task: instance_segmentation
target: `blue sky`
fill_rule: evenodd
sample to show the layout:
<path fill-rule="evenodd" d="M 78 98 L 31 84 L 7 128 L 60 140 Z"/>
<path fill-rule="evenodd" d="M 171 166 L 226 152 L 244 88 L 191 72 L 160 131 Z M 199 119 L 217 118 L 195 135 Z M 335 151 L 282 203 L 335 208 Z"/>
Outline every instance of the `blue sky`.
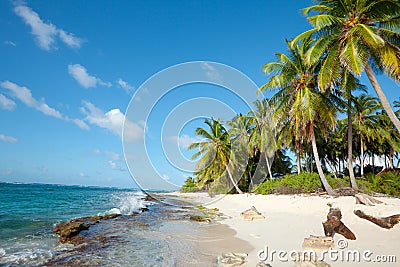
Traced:
<path fill-rule="evenodd" d="M 124 114 L 137 89 L 154 74 L 173 65 L 190 61 L 207 61 L 218 62 L 234 67 L 250 77 L 258 85 L 262 85 L 265 79 L 260 67 L 265 63 L 272 60 L 275 52 L 285 50 L 284 38 L 290 38 L 310 27 L 298 9 L 310 5 L 311 1 L 286 0 L 282 1 L 120 1 L 36 1 L 0 1 L 0 36 L 0 181 L 77 184 L 125 187 L 133 187 L 134 183 L 125 164 L 121 139 Z M 170 109 L 188 99 L 199 97 L 212 97 L 233 104 L 231 96 L 222 97 L 216 86 L 196 84 L 187 86 L 185 93 L 165 98 L 158 108 L 162 110 Z M 180 140 L 181 153 L 188 157 L 185 143 L 193 140 L 193 129 L 203 121 L 198 118 L 165 138 L 171 142 Z M 390 101 L 399 97 L 398 85 L 386 78 L 379 76 L 379 80 Z M 167 179 L 171 179 L 182 174 L 175 171 L 155 153 L 159 173 Z M 166 118 L 153 113 L 154 127 Z M 145 128 L 139 121 L 132 121 L 132 127 Z M 363 77 L 363 82 L 370 87 L 368 81 Z"/>

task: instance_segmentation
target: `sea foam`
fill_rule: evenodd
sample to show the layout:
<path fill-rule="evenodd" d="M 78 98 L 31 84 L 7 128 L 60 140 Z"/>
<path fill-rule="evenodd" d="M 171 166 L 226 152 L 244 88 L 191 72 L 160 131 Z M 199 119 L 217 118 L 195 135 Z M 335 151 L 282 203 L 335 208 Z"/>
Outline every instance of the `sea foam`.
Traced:
<path fill-rule="evenodd" d="M 134 213 L 140 212 L 141 209 L 145 208 L 149 204 L 144 201 L 145 196 L 146 195 L 141 192 L 125 192 L 121 193 L 117 193 L 111 196 L 111 200 L 116 207 L 113 208 L 106 212 L 107 214 L 111 214 L 113 213 L 125 215 L 130 215 Z"/>

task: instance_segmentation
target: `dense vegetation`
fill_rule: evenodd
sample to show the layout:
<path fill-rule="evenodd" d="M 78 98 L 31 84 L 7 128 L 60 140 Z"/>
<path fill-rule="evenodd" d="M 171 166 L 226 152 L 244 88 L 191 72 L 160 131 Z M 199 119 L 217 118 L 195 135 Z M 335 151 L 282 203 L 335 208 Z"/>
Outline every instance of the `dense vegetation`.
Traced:
<path fill-rule="evenodd" d="M 254 109 L 245 114 L 239 114 L 226 123 L 216 119 L 206 120 L 207 127 L 195 130 L 203 141 L 194 143 L 188 148 L 197 149 L 192 158 L 200 158 L 194 180 L 188 181 L 182 189 L 188 191 L 202 189 L 217 192 L 241 192 L 255 190 L 259 193 L 292 193 L 325 191 L 329 194 L 335 194 L 334 188 L 349 186 L 356 190 L 372 191 L 394 195 L 400 195 L 400 184 L 399 171 L 377 175 L 376 159 L 380 158 L 386 169 L 398 167 L 400 162 L 400 98 L 393 102 L 394 110 L 386 98 L 374 74 L 383 73 L 396 81 L 400 81 L 400 3 L 395 0 L 378 1 L 374 0 L 318 0 L 315 5 L 302 10 L 313 28 L 287 42 L 287 52 L 276 54 L 276 60 L 263 65 L 263 70 L 268 76 L 266 83 L 261 87 L 260 91 L 272 90 L 276 93 L 269 99 L 254 101 Z M 364 70 L 379 99 L 368 94 L 368 86 L 360 83 L 359 78 Z M 288 151 L 294 152 L 296 159 L 295 167 L 287 155 Z"/>

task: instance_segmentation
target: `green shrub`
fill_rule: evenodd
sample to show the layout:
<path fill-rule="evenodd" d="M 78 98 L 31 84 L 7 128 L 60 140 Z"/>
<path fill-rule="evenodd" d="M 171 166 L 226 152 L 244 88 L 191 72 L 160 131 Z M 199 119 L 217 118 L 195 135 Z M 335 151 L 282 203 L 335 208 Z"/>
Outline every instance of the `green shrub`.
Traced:
<path fill-rule="evenodd" d="M 273 180 L 268 180 L 263 183 L 258 187 L 257 187 L 255 191 L 256 193 L 265 194 L 277 193 L 282 194 L 307 193 L 310 193 L 322 190 L 322 186 L 321 182 L 317 173 L 307 173 L 305 172 L 300 174 L 290 174 L 286 175 L 282 178 Z"/>
<path fill-rule="evenodd" d="M 182 186 L 180 191 L 183 193 L 187 193 L 196 192 L 200 190 L 196 185 L 194 182 L 193 178 L 189 177 L 188 177 L 183 186 Z"/>
<path fill-rule="evenodd" d="M 358 184 L 363 186 L 361 188 L 366 191 L 369 192 L 373 191 L 374 192 L 400 197 L 400 172 L 387 172 L 380 175 L 368 174 L 364 180 L 361 180 L 361 184 L 358 180 Z"/>

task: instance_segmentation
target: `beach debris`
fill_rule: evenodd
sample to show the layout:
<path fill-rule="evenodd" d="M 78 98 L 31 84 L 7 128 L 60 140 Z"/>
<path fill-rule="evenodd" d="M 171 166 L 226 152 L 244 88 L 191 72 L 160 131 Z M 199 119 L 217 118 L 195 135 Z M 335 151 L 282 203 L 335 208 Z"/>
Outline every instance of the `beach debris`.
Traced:
<path fill-rule="evenodd" d="M 355 240 L 356 238 L 352 231 L 344 225 L 344 223 L 340 220 L 342 219 L 342 215 L 340 210 L 341 209 L 332 207 L 332 203 L 327 205 L 331 207 L 327 216 L 327 221 L 323 223 L 324 230 L 325 234 L 327 237 L 331 237 L 336 233 L 340 234 L 346 238 L 351 240 Z"/>
<path fill-rule="evenodd" d="M 332 237 L 330 236 L 320 236 L 310 235 L 310 237 L 304 239 L 302 246 L 303 250 L 319 252 L 320 251 L 328 251 L 328 250 L 333 248 L 334 246 L 334 241 Z"/>
<path fill-rule="evenodd" d="M 400 222 L 400 214 L 398 214 L 386 217 L 376 217 L 369 215 L 365 214 L 363 211 L 359 210 L 355 210 L 354 213 L 354 214 L 363 219 L 365 219 L 370 221 L 379 226 L 383 228 L 390 229 Z"/>
<path fill-rule="evenodd" d="M 218 266 L 221 267 L 229 267 L 240 266 L 244 264 L 248 255 L 247 253 L 227 253 L 220 255 L 218 258 Z"/>
<path fill-rule="evenodd" d="M 376 199 L 371 196 L 368 195 L 363 193 L 359 193 L 355 195 L 356 200 L 356 204 L 363 204 L 369 206 L 374 206 L 376 204 L 382 204 L 383 202 Z"/>
<path fill-rule="evenodd" d="M 121 216 L 121 214 L 110 214 L 102 216 L 93 216 L 80 218 L 71 220 L 71 221 L 59 223 L 53 228 L 53 232 L 59 235 L 59 240 L 61 243 L 65 243 L 73 241 L 73 238 L 77 236 L 81 232 L 89 229 L 89 227 L 96 224 L 102 220 L 106 220 L 115 218 Z"/>
<path fill-rule="evenodd" d="M 254 220 L 261 219 L 265 219 L 265 215 L 264 217 L 253 205 L 251 208 L 247 210 L 242 212 L 240 215 L 243 219 L 252 221 Z"/>

